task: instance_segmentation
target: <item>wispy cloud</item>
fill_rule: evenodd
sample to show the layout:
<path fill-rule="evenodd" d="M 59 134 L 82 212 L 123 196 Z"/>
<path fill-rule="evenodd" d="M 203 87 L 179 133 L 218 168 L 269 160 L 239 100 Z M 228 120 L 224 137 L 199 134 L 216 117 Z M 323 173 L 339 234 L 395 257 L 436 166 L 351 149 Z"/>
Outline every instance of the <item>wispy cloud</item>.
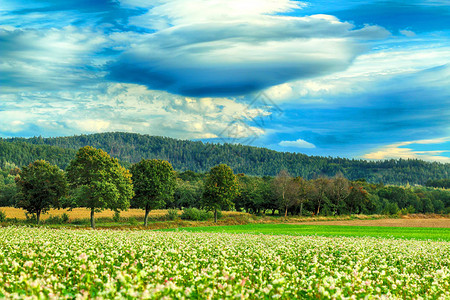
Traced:
<path fill-rule="evenodd" d="M 421 145 L 438 144 L 444 144 L 450 141 L 450 136 L 445 138 L 429 139 L 424 140 L 410 141 L 392 144 L 383 147 L 370 153 L 368 153 L 362 156 L 363 158 L 376 160 L 389 159 L 400 159 L 398 158 L 407 159 L 418 159 L 430 161 L 437 161 L 445 163 L 450 163 L 450 157 L 442 155 L 443 154 L 450 153 L 450 149 L 442 150 L 427 150 L 429 151 L 414 150 L 413 147 L 409 147 L 405 148 L 405 146 Z"/>
<path fill-rule="evenodd" d="M 0 94 L 0 136 L 68 135 L 79 133 L 89 133 L 109 131 L 126 131 L 163 136 L 169 136 L 186 139 L 217 138 L 228 125 L 235 120 L 247 121 L 251 118 L 261 117 L 271 113 L 262 109 L 248 109 L 247 104 L 237 102 L 233 99 L 227 98 L 194 98 L 172 95 L 166 92 L 149 90 L 144 86 L 128 84 L 107 83 L 109 84 L 99 84 L 95 90 L 56 92 L 44 92 L 37 94 L 33 92 L 24 92 L 19 95 L 11 94 Z M 262 135 L 265 131 L 259 127 L 249 125 L 242 134 L 251 130 L 252 134 Z"/>
<path fill-rule="evenodd" d="M 96 53 L 100 52 L 105 47 L 107 40 L 104 36 L 88 28 L 82 29 L 70 26 L 59 29 L 38 30 L 30 29 L 26 30 L 18 29 L 0 29 L 0 82 L 3 91 L 9 92 L 13 91 L 36 90 L 40 91 L 73 88 L 81 88 L 86 85 L 94 83 L 97 79 L 102 77 L 100 65 L 104 62 L 104 58 L 96 57 Z"/>
<path fill-rule="evenodd" d="M 388 92 L 413 89 L 418 85 L 428 88 L 435 87 L 446 88 L 450 82 L 450 45 L 444 44 L 438 41 L 430 41 L 424 46 L 422 41 L 408 41 L 407 47 L 397 43 L 392 44 L 392 49 L 375 50 L 359 56 L 347 70 L 315 78 L 295 81 L 272 87 L 267 90 L 268 94 L 281 102 L 301 102 L 307 104 L 316 103 L 320 106 L 340 105 L 345 106 L 359 106 L 366 97 L 360 97 L 360 101 L 348 98 L 358 94 Z"/>

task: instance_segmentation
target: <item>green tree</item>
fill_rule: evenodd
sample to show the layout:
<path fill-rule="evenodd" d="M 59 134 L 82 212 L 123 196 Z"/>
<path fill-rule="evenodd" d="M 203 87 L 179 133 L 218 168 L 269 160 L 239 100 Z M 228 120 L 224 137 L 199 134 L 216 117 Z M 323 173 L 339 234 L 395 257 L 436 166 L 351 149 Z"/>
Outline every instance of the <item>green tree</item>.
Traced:
<path fill-rule="evenodd" d="M 329 185 L 330 180 L 326 178 L 320 177 L 316 179 L 311 181 L 312 185 L 311 192 L 311 197 L 315 207 L 314 212 L 317 215 L 321 214 L 320 213 L 321 205 L 322 205 L 328 201 L 327 195 L 326 194 L 327 188 Z"/>
<path fill-rule="evenodd" d="M 149 160 L 142 160 L 138 163 L 132 166 L 131 170 L 133 177 L 135 195 L 132 200 L 132 206 L 145 209 L 144 227 L 148 225 L 148 215 L 151 210 L 159 208 L 164 205 L 166 200 L 172 198 L 175 190 L 176 182 L 176 174 L 172 166 L 168 161 L 155 159 Z"/>
<path fill-rule="evenodd" d="M 345 211 L 345 207 L 346 203 L 345 200 L 349 197 L 350 193 L 350 185 L 348 179 L 344 178 L 342 174 L 339 174 L 329 181 L 326 192 L 327 196 L 330 201 L 330 205 L 334 216 L 335 215 L 341 214 Z"/>
<path fill-rule="evenodd" d="M 373 210 L 372 204 L 369 200 L 369 194 L 363 187 L 359 182 L 352 182 L 349 188 L 350 192 L 349 196 L 346 200 L 346 204 L 347 210 L 350 214 L 357 213 L 366 213 L 371 210 Z"/>
<path fill-rule="evenodd" d="M 14 206 L 16 202 L 17 192 L 16 184 L 14 183 L 10 183 L 0 187 L 0 206 Z"/>
<path fill-rule="evenodd" d="M 262 211 L 265 212 L 264 201 L 261 185 L 263 184 L 263 180 L 261 178 L 252 176 L 238 175 L 239 190 L 240 192 L 238 196 L 234 199 L 235 203 L 236 210 L 244 209 L 248 212 L 258 214 Z"/>
<path fill-rule="evenodd" d="M 22 208 L 33 214 L 36 214 L 36 220 L 39 225 L 41 213 L 45 213 L 51 208 L 59 208 L 61 204 L 60 199 L 67 194 L 68 185 L 63 171 L 56 166 L 49 163 L 43 160 L 38 160 L 22 169 L 16 178 L 17 187 L 19 192 L 17 206 Z"/>
<path fill-rule="evenodd" d="M 174 205 L 172 206 L 179 208 L 179 209 L 184 208 L 191 208 L 193 207 L 200 208 L 201 206 L 202 191 L 203 183 L 199 181 L 184 181 L 178 178 L 176 182 L 176 186 L 174 194 Z"/>
<path fill-rule="evenodd" d="M 232 201 L 239 193 L 238 182 L 237 178 L 230 167 L 224 164 L 220 164 L 212 168 L 207 176 L 204 186 L 203 199 L 203 206 L 214 211 L 214 219 L 217 223 L 217 210 L 224 209 L 228 209 L 232 207 L 234 203 Z"/>
<path fill-rule="evenodd" d="M 301 177 L 297 177 L 293 180 L 298 186 L 298 201 L 297 201 L 300 206 L 300 210 L 299 215 L 302 216 L 303 214 L 303 209 L 304 205 L 307 201 L 312 189 L 311 183 Z"/>
<path fill-rule="evenodd" d="M 118 160 L 110 157 L 105 151 L 88 146 L 78 149 L 78 151 L 75 158 L 70 163 L 67 169 L 67 175 L 72 192 L 72 206 L 86 207 L 91 209 L 91 227 L 95 229 L 94 212 L 104 210 L 102 209 L 123 210 L 129 208 L 130 204 L 130 199 L 134 196 L 132 180 L 130 172 L 119 164 Z"/>
<path fill-rule="evenodd" d="M 274 191 L 277 196 L 279 203 L 279 207 L 284 210 L 285 214 L 284 214 L 287 218 L 287 213 L 289 208 L 295 205 L 299 201 L 300 195 L 300 191 L 299 186 L 290 175 L 286 170 L 281 170 L 278 174 L 273 181 L 273 185 Z"/>

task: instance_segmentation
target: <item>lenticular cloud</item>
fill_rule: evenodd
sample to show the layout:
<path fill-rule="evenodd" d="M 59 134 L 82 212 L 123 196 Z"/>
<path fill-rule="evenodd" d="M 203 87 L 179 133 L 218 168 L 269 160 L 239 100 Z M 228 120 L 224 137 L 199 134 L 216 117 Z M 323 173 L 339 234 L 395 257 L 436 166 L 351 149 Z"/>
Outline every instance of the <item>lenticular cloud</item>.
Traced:
<path fill-rule="evenodd" d="M 296 17 L 268 14 L 269 8 L 250 14 L 245 18 L 234 18 L 238 13 L 233 14 L 233 9 L 238 10 L 239 6 L 233 6 L 234 1 L 217 1 L 228 6 L 221 14 L 217 7 L 195 13 L 195 5 L 198 1 L 186 5 L 185 11 L 193 11 L 191 18 L 188 14 L 171 15 L 171 6 L 167 3 L 154 7 L 145 16 L 150 19 L 155 15 L 152 10 L 156 11 L 159 16 L 164 12 L 167 22 L 155 21 L 156 25 L 148 21 L 144 22 L 142 16 L 138 20 L 134 20 L 137 26 L 146 26 L 154 30 L 143 42 L 133 45 L 109 66 L 110 78 L 116 81 L 143 84 L 152 89 L 165 90 L 171 93 L 192 96 L 233 96 L 242 95 L 293 80 L 324 75 L 346 69 L 357 55 L 362 52 L 361 40 L 377 38 L 388 33 L 382 28 L 373 26 L 355 30 L 351 24 L 340 21 L 333 16 L 323 15 Z M 284 7 L 271 7 L 274 13 L 293 8 L 291 1 L 284 1 Z M 173 5 L 183 2 L 179 0 Z"/>

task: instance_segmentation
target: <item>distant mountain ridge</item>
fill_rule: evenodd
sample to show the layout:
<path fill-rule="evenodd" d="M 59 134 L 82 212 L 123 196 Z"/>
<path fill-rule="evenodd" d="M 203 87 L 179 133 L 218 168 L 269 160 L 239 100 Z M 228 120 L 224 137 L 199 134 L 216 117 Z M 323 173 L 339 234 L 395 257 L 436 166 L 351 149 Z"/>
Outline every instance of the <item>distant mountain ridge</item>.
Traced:
<path fill-rule="evenodd" d="M 286 169 L 294 176 L 301 176 L 308 179 L 320 176 L 333 176 L 339 172 L 351 180 L 362 178 L 374 183 L 381 182 L 388 184 L 424 184 L 427 180 L 448 178 L 450 173 L 450 164 L 446 164 L 416 160 L 389 160 L 376 162 L 361 160 L 313 156 L 297 153 L 279 152 L 265 148 L 230 144 L 208 144 L 198 141 L 191 141 L 179 140 L 171 138 L 119 132 L 111 132 L 76 136 L 49 138 L 36 137 L 32 138 L 16 138 L 0 139 L 0 162 L 12 162 L 20 166 L 27 164 L 37 159 L 45 159 L 56 164 L 62 168 L 66 167 L 75 154 L 77 149 L 87 145 L 102 149 L 122 161 L 125 165 L 137 162 L 143 158 L 155 158 L 169 160 L 177 171 L 191 170 L 197 172 L 207 172 L 212 166 L 222 163 L 229 165 L 237 173 L 262 176 L 266 175 L 274 176 L 282 169 Z"/>

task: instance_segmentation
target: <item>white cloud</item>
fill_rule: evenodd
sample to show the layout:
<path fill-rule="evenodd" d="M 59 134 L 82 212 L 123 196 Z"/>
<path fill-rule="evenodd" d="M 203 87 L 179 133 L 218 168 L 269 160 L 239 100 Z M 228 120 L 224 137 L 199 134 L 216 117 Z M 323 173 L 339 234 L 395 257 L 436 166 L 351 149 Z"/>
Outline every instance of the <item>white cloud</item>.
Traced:
<path fill-rule="evenodd" d="M 288 98 L 292 97 L 293 90 L 290 84 L 286 83 L 282 84 L 271 87 L 265 91 L 265 93 L 269 99 L 273 100 L 274 101 L 284 100 Z"/>
<path fill-rule="evenodd" d="M 400 34 L 401 34 L 407 37 L 415 37 L 416 35 L 413 31 L 407 30 L 400 30 Z"/>
<path fill-rule="evenodd" d="M 165 92 L 149 90 L 144 86 L 129 84 L 102 84 L 94 90 L 88 91 L 42 92 L 26 92 L 19 94 L 9 94 L 5 93 L 0 95 L 0 135 L 5 136 L 19 134 L 23 136 L 38 135 L 69 135 L 79 133 L 86 133 L 110 131 L 124 131 L 186 139 L 215 138 L 244 138 L 250 135 L 259 136 L 265 133 L 263 129 L 253 125 L 248 125 L 252 118 L 269 115 L 271 113 L 263 109 L 248 109 L 246 103 L 238 103 L 236 99 L 222 98 L 194 98 L 172 95 Z M 238 125 L 229 126 L 233 122 Z"/>
<path fill-rule="evenodd" d="M 278 144 L 281 146 L 285 147 L 302 148 L 315 148 L 317 147 L 313 144 L 306 141 L 302 139 L 298 139 L 295 141 L 282 141 Z"/>
<path fill-rule="evenodd" d="M 73 126 L 79 130 L 83 132 L 95 132 L 95 133 L 99 132 L 108 131 L 110 127 L 110 121 L 107 121 L 99 119 L 81 119 L 83 120 L 69 121 L 65 124 L 68 124 L 73 123 Z"/>
<path fill-rule="evenodd" d="M 275 98 L 280 102 L 293 102 L 326 104 L 343 105 L 360 106 L 352 96 L 351 103 L 342 102 L 345 97 L 367 92 L 376 93 L 386 90 L 408 89 L 412 86 L 422 84 L 428 87 L 437 87 L 448 88 L 450 77 L 450 66 L 422 74 L 417 78 L 410 77 L 407 81 L 395 80 L 391 84 L 385 85 L 389 80 L 396 77 L 413 75 L 424 70 L 436 68 L 450 61 L 450 49 L 448 45 L 431 43 L 430 45 L 418 47 L 418 46 L 378 50 L 358 56 L 349 68 L 344 71 L 316 78 L 295 81 L 283 84 L 281 89 L 290 92 L 285 94 L 278 93 L 279 97 Z M 277 91 L 278 87 L 272 87 L 267 91 Z M 329 101 L 323 101 L 324 97 Z"/>
<path fill-rule="evenodd" d="M 160 30 L 174 26 L 189 23 L 202 23 L 222 21 L 230 22 L 243 19 L 251 21 L 251 19 L 258 18 L 262 15 L 286 12 L 306 6 L 306 3 L 297 1 L 285 0 L 248 0 L 244 1 L 240 0 L 162 0 L 150 1 L 132 0 L 122 0 L 119 2 L 128 7 L 138 7 L 150 9 L 148 13 L 130 18 L 130 24 Z"/>
<path fill-rule="evenodd" d="M 450 137 L 444 137 L 446 138 L 429 139 L 413 141 L 402 142 L 389 145 L 383 147 L 379 149 L 372 152 L 365 154 L 361 158 L 377 160 L 388 159 L 419 159 L 429 161 L 436 161 L 444 163 L 450 163 L 450 157 L 441 155 L 445 153 L 450 153 L 450 150 L 442 150 L 422 151 L 414 150 L 412 147 L 404 148 L 405 146 L 417 144 L 425 145 L 428 144 L 441 144 L 450 141 Z"/>
<path fill-rule="evenodd" d="M 93 31 L 88 28 L 76 28 L 71 26 L 58 29 L 54 28 L 37 30 L 31 29 L 0 29 L 0 80 L 3 92 L 31 90 L 41 90 L 64 89 L 76 87 L 81 88 L 95 81 L 99 75 L 97 67 L 105 62 L 107 58 L 96 58 L 95 53 L 100 52 L 108 43 L 108 39 L 101 33 Z"/>
<path fill-rule="evenodd" d="M 28 114 L 24 113 L 19 110 L 9 110 L 7 111 L 0 111 L 0 126 L 2 131 L 7 131 L 12 133 L 16 133 L 22 131 L 25 126 L 27 120 Z"/>

